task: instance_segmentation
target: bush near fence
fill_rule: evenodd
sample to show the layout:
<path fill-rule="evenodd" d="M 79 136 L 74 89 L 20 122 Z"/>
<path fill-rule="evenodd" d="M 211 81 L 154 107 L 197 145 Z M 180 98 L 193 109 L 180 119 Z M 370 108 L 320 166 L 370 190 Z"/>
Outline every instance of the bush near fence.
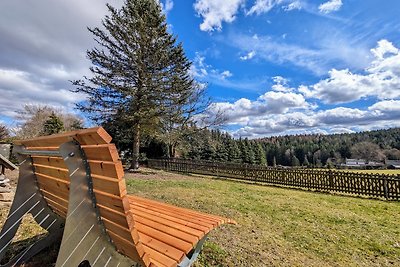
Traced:
<path fill-rule="evenodd" d="M 315 190 L 325 192 L 330 192 L 350 194 L 380 198 L 384 198 L 388 200 L 400 200 L 400 176 L 396 175 L 360 173 L 329 170 L 292 168 L 275 168 L 253 165 L 215 162 L 180 159 L 149 159 L 148 164 L 150 168 L 179 172 L 201 174 L 250 181 L 290 187 Z"/>

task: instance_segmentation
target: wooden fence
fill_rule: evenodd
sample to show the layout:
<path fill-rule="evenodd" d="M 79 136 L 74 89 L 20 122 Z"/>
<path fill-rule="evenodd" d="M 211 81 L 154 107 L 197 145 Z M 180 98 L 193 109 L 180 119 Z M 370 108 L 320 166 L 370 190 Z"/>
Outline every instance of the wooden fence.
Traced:
<path fill-rule="evenodd" d="M 382 198 L 389 200 L 400 200 L 400 175 L 394 175 L 350 172 L 343 171 L 292 168 L 284 169 L 242 164 L 226 163 L 204 161 L 177 159 L 149 159 L 148 164 L 150 168 L 160 169 L 170 171 L 201 174 L 264 183 L 283 186 L 315 190 L 325 192 L 333 192 L 351 194 Z"/>

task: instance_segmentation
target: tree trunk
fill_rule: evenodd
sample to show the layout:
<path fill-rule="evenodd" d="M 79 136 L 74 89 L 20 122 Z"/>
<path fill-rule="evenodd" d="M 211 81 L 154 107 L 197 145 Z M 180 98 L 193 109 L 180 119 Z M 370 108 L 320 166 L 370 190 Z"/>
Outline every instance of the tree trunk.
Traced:
<path fill-rule="evenodd" d="M 170 158 L 174 158 L 175 156 L 175 145 L 173 144 L 169 144 L 168 147 L 168 157 Z"/>
<path fill-rule="evenodd" d="M 133 139 L 133 149 L 132 160 L 131 164 L 130 169 L 135 170 L 139 169 L 139 158 L 140 140 L 140 124 L 139 126 L 138 124 L 134 126 Z"/>

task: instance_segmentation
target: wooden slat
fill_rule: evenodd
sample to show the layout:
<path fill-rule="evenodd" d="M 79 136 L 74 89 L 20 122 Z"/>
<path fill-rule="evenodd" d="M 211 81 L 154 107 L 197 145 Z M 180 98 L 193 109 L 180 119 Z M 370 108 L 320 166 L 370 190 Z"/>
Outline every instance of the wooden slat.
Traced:
<path fill-rule="evenodd" d="M 156 207 L 133 201 L 132 200 L 131 205 L 135 206 L 139 206 L 150 210 L 161 212 L 165 214 L 179 218 L 183 220 L 186 220 L 190 222 L 204 226 L 210 228 L 208 229 L 213 229 L 216 225 L 214 222 L 206 221 L 200 218 L 196 218 L 195 216 L 191 215 L 190 216 L 186 214 L 180 213 L 165 209 L 160 209 Z"/>
<path fill-rule="evenodd" d="M 121 213 L 125 213 L 125 212 L 121 198 L 121 197 L 106 193 L 101 191 L 95 190 L 94 191 L 97 203 L 104 206 Z"/>
<path fill-rule="evenodd" d="M 178 217 L 165 214 L 159 211 L 156 211 L 144 208 L 140 206 L 136 206 L 132 205 L 131 209 L 134 214 L 137 210 L 146 212 L 147 214 L 151 214 L 159 218 L 163 218 L 177 223 L 180 224 L 185 225 L 193 229 L 203 232 L 203 234 L 205 234 L 212 230 L 212 226 L 210 225 L 209 227 L 195 223 L 182 219 L 178 218 Z"/>
<path fill-rule="evenodd" d="M 150 266 L 148 267 L 167 267 L 166 265 L 162 264 L 163 263 L 157 261 L 153 259 L 150 259 Z"/>
<path fill-rule="evenodd" d="M 162 232 L 175 237 L 182 240 L 192 244 L 192 246 L 198 242 L 199 238 L 196 236 L 187 233 L 182 231 L 162 224 L 148 219 L 140 216 L 135 216 L 135 224 L 140 223 L 147 226 L 158 230 Z"/>
<path fill-rule="evenodd" d="M 64 214 L 68 214 L 67 213 L 68 208 L 50 199 L 46 197 L 44 197 L 44 198 L 48 204 L 53 210 L 57 211 L 61 211 L 63 215 Z"/>
<path fill-rule="evenodd" d="M 93 145 L 87 146 L 85 145 L 81 146 L 84 151 L 86 156 L 88 160 L 103 161 L 119 162 L 119 156 L 116 148 L 114 144 L 107 144 L 105 145 Z"/>
<path fill-rule="evenodd" d="M 67 167 L 61 157 L 54 157 L 36 156 L 32 156 L 33 163 L 36 164 L 49 166 L 58 168 L 62 168 L 67 169 Z"/>
<path fill-rule="evenodd" d="M 139 233 L 140 239 L 143 244 L 171 258 L 178 262 L 180 262 L 182 259 L 186 254 L 182 251 L 178 249 L 160 241 L 149 236 L 144 233 Z"/>
<path fill-rule="evenodd" d="M 144 250 L 142 251 L 134 249 L 136 248 L 140 248 L 140 246 L 135 246 L 129 241 L 125 239 L 124 239 L 111 231 L 107 230 L 107 232 L 113 241 L 119 251 L 123 254 L 138 262 L 144 261 L 146 265 L 144 266 L 148 266 L 150 263 L 149 259 L 146 257 L 144 257 Z"/>
<path fill-rule="evenodd" d="M 88 161 L 90 168 L 91 173 L 97 175 L 106 176 L 110 178 L 114 178 L 119 179 L 123 178 L 124 174 L 124 171 L 122 165 L 120 161 L 116 162 L 90 160 L 88 160 Z"/>
<path fill-rule="evenodd" d="M 49 199 L 53 200 L 53 201 L 58 203 L 62 206 L 68 208 L 68 200 L 60 197 L 59 195 L 56 195 L 43 189 L 40 189 L 40 191 L 42 194 L 44 196 Z"/>
<path fill-rule="evenodd" d="M 110 209 L 105 206 L 99 204 L 96 206 L 98 206 L 101 217 L 103 217 L 121 226 L 122 227 L 129 229 L 128 223 L 127 222 L 126 215 L 123 213 L 118 212 L 115 210 Z"/>
<path fill-rule="evenodd" d="M 65 169 L 54 167 L 43 165 L 34 164 L 36 174 L 37 173 L 57 178 L 62 180 L 69 181 L 69 173 L 67 169 Z"/>
<path fill-rule="evenodd" d="M 102 220 L 106 229 L 125 239 L 126 240 L 130 240 L 133 246 L 133 242 L 131 233 L 128 229 L 117 224 L 105 218 L 102 218 Z"/>
<path fill-rule="evenodd" d="M 151 256 L 151 258 L 158 262 L 162 263 L 164 266 L 171 267 L 177 266 L 178 262 L 159 252 L 151 248 L 152 247 L 145 246 L 145 250 L 147 250 Z"/>
<path fill-rule="evenodd" d="M 188 242 L 163 232 L 163 231 L 158 230 L 143 224 L 135 221 L 135 226 L 139 233 L 144 233 L 149 236 L 176 248 L 183 251 L 187 253 L 193 248 L 192 244 Z"/>
<path fill-rule="evenodd" d="M 185 224 L 178 223 L 152 214 L 146 212 L 135 209 L 131 211 L 137 216 L 135 217 L 140 217 L 160 223 L 168 227 L 179 230 L 191 235 L 195 236 L 199 239 L 200 239 L 204 236 L 204 232 L 202 231 L 197 230 L 197 229 L 186 226 L 186 222 Z"/>
<path fill-rule="evenodd" d="M 88 160 L 89 165 L 91 174 L 96 175 L 105 176 L 109 178 L 121 179 L 124 175 L 122 164 L 120 162 L 102 161 Z M 57 168 L 68 169 L 61 157 L 34 156 L 32 156 L 33 163 L 35 164 L 49 166 Z"/>
<path fill-rule="evenodd" d="M 26 140 L 18 140 L 14 141 L 14 144 L 19 145 L 24 145 L 27 147 L 40 147 L 53 146 L 57 147 L 66 142 L 73 141 L 71 140 L 75 139 L 81 144 L 86 145 L 90 145 L 105 144 L 110 143 L 112 139 L 110 135 L 101 127 L 92 128 L 64 133 L 47 136 L 39 137 Z"/>
<path fill-rule="evenodd" d="M 217 216 L 207 214 L 192 210 L 188 209 L 182 208 L 168 204 L 135 196 L 131 196 L 132 201 L 136 201 L 141 203 L 142 204 L 154 207 L 160 209 L 174 212 L 187 215 L 188 216 L 192 216 L 193 218 L 197 218 L 200 220 L 218 225 L 222 223 L 224 220 L 224 218 Z"/>
<path fill-rule="evenodd" d="M 41 173 L 36 173 L 36 175 L 39 185 L 39 187 L 51 193 L 56 194 L 65 199 L 69 199 L 69 185 L 70 184 L 65 181 L 48 176 L 40 174 Z"/>
<path fill-rule="evenodd" d="M 103 177 L 105 176 L 92 175 L 93 188 L 94 190 L 106 192 L 113 195 L 120 196 L 122 195 L 120 194 L 126 190 L 125 184 L 125 181 L 122 179 L 119 180 L 111 178 Z"/>

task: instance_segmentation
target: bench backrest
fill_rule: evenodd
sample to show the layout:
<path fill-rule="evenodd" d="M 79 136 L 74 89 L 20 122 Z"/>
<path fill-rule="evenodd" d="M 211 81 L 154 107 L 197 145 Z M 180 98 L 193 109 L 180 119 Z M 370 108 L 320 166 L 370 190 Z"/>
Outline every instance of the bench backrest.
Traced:
<path fill-rule="evenodd" d="M 57 151 L 60 145 L 67 142 L 74 141 L 78 142 L 85 155 L 89 167 L 98 209 L 107 232 L 118 250 L 123 254 L 138 262 L 144 263 L 147 266 L 149 262 L 148 258 L 139 239 L 139 236 L 134 226 L 134 219 L 131 211 L 124 178 L 124 170 L 115 145 L 110 143 L 112 138 L 104 129 L 99 127 L 77 131 L 25 140 L 16 141 L 15 145 L 21 145 L 30 150 L 36 150 Z M 67 213 L 68 207 L 69 187 L 70 179 L 68 170 L 62 158 L 57 156 L 37 156 L 31 155 L 33 167 L 41 193 L 46 200 L 48 204 L 56 213 L 65 218 Z"/>

